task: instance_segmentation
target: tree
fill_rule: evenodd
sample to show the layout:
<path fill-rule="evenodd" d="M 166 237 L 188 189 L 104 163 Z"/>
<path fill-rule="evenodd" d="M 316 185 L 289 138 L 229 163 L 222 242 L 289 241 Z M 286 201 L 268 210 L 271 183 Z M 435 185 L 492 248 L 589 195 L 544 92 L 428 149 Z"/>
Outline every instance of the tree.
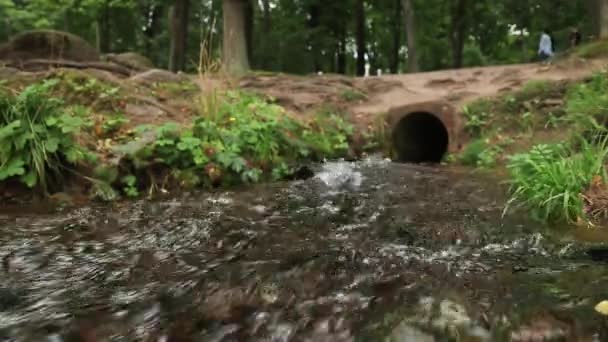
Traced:
<path fill-rule="evenodd" d="M 453 61 L 452 65 L 454 68 L 458 68 L 462 67 L 463 61 L 463 51 L 466 37 L 467 21 L 466 15 L 467 13 L 467 7 L 469 4 L 467 0 L 454 0 L 451 10 L 451 19 L 450 38 L 452 50 L 452 57 Z"/>
<path fill-rule="evenodd" d="M 249 64 L 247 42 L 247 36 L 245 31 L 246 25 L 246 0 L 223 0 L 223 64 L 225 69 L 229 74 L 236 75 L 241 75 L 249 70 Z"/>
<path fill-rule="evenodd" d="M 175 0 L 171 12 L 171 40 L 169 64 L 169 68 L 172 72 L 183 71 L 185 67 L 188 30 L 189 16 L 189 0 Z"/>
<path fill-rule="evenodd" d="M 357 48 L 357 75 L 362 76 L 365 72 L 365 66 L 366 62 L 365 57 L 367 53 L 366 38 L 366 25 L 365 4 L 365 0 L 356 0 L 355 14 L 356 26 L 355 32 L 356 39 L 355 37 Z"/>
<path fill-rule="evenodd" d="M 416 36 L 416 28 L 414 6 L 413 8 L 412 0 L 402 0 L 402 4 L 404 16 L 406 31 L 407 42 L 408 58 L 408 72 L 419 72 L 417 51 Z"/>
<path fill-rule="evenodd" d="M 599 16 L 598 25 L 599 23 L 599 38 L 602 39 L 608 38 L 608 0 L 597 0 L 599 8 L 598 12 Z"/>

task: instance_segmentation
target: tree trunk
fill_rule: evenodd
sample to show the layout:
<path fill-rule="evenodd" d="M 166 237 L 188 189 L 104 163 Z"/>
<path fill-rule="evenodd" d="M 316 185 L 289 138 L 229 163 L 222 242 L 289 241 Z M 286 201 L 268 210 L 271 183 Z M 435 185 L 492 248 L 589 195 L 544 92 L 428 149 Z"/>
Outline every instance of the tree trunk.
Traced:
<path fill-rule="evenodd" d="M 362 76 L 365 74 L 365 65 L 366 63 L 365 56 L 367 52 L 366 45 L 366 26 L 365 5 L 364 0 L 356 0 L 355 16 L 356 22 L 356 34 L 357 58 L 357 75 Z"/>
<path fill-rule="evenodd" d="M 241 75 L 249 70 L 249 62 L 247 52 L 247 41 L 245 29 L 246 24 L 245 21 L 245 0 L 223 0 L 223 61 L 224 67 L 229 74 L 236 75 Z"/>
<path fill-rule="evenodd" d="M 599 18 L 598 22 L 599 26 L 599 37 L 600 39 L 604 39 L 608 38 L 608 0 L 598 0 L 599 4 L 599 10 L 598 12 Z"/>
<path fill-rule="evenodd" d="M 101 52 L 105 53 L 110 52 L 111 43 L 110 42 L 110 11 L 109 2 L 110 1 L 106 0 L 103 6 L 97 16 L 96 25 L 96 33 L 97 49 Z"/>
<path fill-rule="evenodd" d="M 416 36 L 416 30 L 415 13 L 413 5 L 411 0 L 402 0 L 402 4 L 404 15 L 406 29 L 407 39 L 408 61 L 408 72 L 418 72 L 419 70 L 417 51 Z"/>
<path fill-rule="evenodd" d="M 174 72 L 183 71 L 186 63 L 186 54 L 189 18 L 189 0 L 175 0 L 171 13 L 171 40 L 169 64 L 169 69 Z"/>
<path fill-rule="evenodd" d="M 452 9 L 451 18 L 451 28 L 450 37 L 452 50 L 453 64 L 453 68 L 461 68 L 463 63 L 463 52 L 466 36 L 466 18 L 465 18 L 467 6 L 468 5 L 467 0 L 455 0 L 456 2 Z"/>
<path fill-rule="evenodd" d="M 262 45 L 260 48 L 262 56 L 261 67 L 265 70 L 269 70 L 273 63 L 270 57 L 273 53 L 275 47 L 274 43 L 270 37 L 272 26 L 270 0 L 262 0 L 262 32 L 264 39 L 259 43 Z"/>
<path fill-rule="evenodd" d="M 396 74 L 399 72 L 400 61 L 400 57 L 399 55 L 401 47 L 401 40 L 402 38 L 401 33 L 403 24 L 402 15 L 402 9 L 401 0 L 394 0 L 394 10 L 392 22 L 393 30 L 393 43 L 390 61 L 390 67 L 391 73 Z"/>
<path fill-rule="evenodd" d="M 340 74 L 346 74 L 346 55 L 347 35 L 344 28 L 340 34 L 340 40 L 338 43 L 337 62 L 336 71 Z"/>
<path fill-rule="evenodd" d="M 143 31 L 144 37 L 144 51 L 145 55 L 149 57 L 152 55 L 153 47 L 153 42 L 156 37 L 159 33 L 161 17 L 163 11 L 161 11 L 161 6 L 154 3 L 150 4 L 146 4 L 142 10 L 143 16 L 147 19 L 146 24 Z"/>
<path fill-rule="evenodd" d="M 244 1 L 245 5 L 245 32 L 246 36 L 247 50 L 248 60 L 253 63 L 254 61 L 253 57 L 254 33 L 254 19 L 255 21 L 254 5 L 251 0 Z"/>
<path fill-rule="evenodd" d="M 310 48 L 310 51 L 313 64 L 313 71 L 316 72 L 321 71 L 321 55 L 320 57 L 321 49 L 319 48 L 318 39 L 320 38 L 318 35 L 318 30 L 320 22 L 320 18 L 321 6 L 318 1 L 314 1 L 309 5 L 308 12 L 309 19 L 308 22 L 309 33 L 308 38 L 308 44 Z"/>

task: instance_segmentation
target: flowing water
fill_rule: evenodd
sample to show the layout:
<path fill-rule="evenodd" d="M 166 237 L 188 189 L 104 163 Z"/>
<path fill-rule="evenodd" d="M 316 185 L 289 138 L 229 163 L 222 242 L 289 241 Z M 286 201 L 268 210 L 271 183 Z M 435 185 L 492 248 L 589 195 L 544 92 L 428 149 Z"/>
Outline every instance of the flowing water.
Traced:
<path fill-rule="evenodd" d="M 596 303 L 607 298 L 608 271 L 601 242 L 579 242 L 568 235 L 550 234 L 525 219 L 525 213 L 503 215 L 504 198 L 496 180 L 445 168 L 393 164 L 378 159 L 353 163 L 339 162 L 323 164 L 311 179 L 224 192 L 183 194 L 177 198 L 47 212 L 24 208 L 5 209 L 0 215 L 0 341 L 166 341 L 607 341 L 606 320 L 593 310 Z"/>

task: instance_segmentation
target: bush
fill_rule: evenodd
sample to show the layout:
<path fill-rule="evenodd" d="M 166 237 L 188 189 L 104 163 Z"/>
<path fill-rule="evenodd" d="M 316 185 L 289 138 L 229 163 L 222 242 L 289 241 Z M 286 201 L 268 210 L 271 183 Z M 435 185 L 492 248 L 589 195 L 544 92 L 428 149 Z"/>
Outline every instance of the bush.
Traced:
<path fill-rule="evenodd" d="M 566 110 L 569 120 L 579 126 L 578 128 L 583 130 L 592 129 L 604 129 L 608 121 L 608 76 L 604 73 L 598 73 L 593 76 L 589 82 L 580 84 L 571 88 L 567 96 L 567 105 Z"/>
<path fill-rule="evenodd" d="M 62 101 L 49 95 L 50 91 L 58 82 L 52 80 L 26 87 L 16 98 L 6 93 L 0 96 L 0 181 L 15 178 L 29 187 L 39 186 L 44 192 L 48 192 L 49 180 L 50 175 L 58 180 L 67 165 L 76 163 L 90 156 L 87 151 L 76 143 L 75 136 L 87 122 L 83 117 L 83 109 L 78 107 L 64 111 Z"/>
<path fill-rule="evenodd" d="M 537 145 L 529 152 L 515 155 L 510 158 L 508 166 L 511 176 L 511 186 L 512 196 L 508 204 L 517 203 L 531 210 L 534 217 L 545 222 L 575 222 L 586 217 L 583 211 L 583 201 L 581 195 L 589 186 L 594 178 L 600 176 L 606 180 L 604 163 L 608 152 L 608 146 L 605 142 L 599 145 L 593 145 L 583 142 L 584 146 L 579 152 L 564 144 L 545 144 Z"/>
<path fill-rule="evenodd" d="M 178 125 L 169 123 L 157 128 L 143 127 L 139 131 L 155 130 L 156 141 L 133 154 L 132 158 L 137 169 L 145 168 L 153 163 L 160 164 L 174 170 L 180 181 L 191 185 L 223 183 L 227 184 L 256 182 L 266 179 L 279 180 L 290 172 L 289 164 L 302 160 L 316 160 L 344 155 L 348 149 L 348 140 L 353 128 L 335 113 L 319 113 L 315 119 L 307 123 L 291 117 L 281 107 L 268 103 L 253 95 L 242 92 L 230 91 L 213 100 L 211 106 L 208 100 L 204 106 L 204 115 L 196 119 L 190 129 L 181 129 Z"/>

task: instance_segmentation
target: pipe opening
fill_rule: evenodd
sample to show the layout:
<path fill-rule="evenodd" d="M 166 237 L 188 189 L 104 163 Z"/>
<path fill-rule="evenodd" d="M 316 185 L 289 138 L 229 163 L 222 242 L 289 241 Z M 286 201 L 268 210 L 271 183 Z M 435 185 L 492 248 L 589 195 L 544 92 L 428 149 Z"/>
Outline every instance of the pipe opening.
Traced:
<path fill-rule="evenodd" d="M 393 144 L 396 150 L 397 157 L 396 161 L 406 163 L 440 163 L 448 149 L 449 139 L 449 134 L 446 127 L 438 117 L 431 113 L 427 112 L 413 112 L 403 117 L 395 127 L 392 134 Z"/>

